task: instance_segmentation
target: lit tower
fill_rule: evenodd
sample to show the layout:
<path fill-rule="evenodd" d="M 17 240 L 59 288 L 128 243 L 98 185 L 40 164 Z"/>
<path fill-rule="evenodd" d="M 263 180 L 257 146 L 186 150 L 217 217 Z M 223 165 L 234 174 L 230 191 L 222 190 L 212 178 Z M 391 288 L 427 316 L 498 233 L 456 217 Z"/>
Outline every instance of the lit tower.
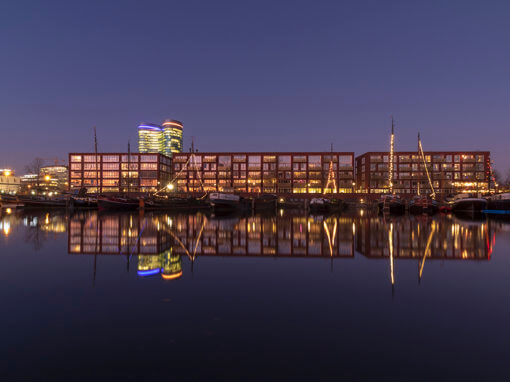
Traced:
<path fill-rule="evenodd" d="M 172 156 L 172 153 L 181 153 L 183 146 L 183 126 L 182 122 L 175 120 L 164 120 L 166 121 L 162 124 L 163 128 L 164 144 L 164 149 L 162 153 L 170 157 Z"/>
<path fill-rule="evenodd" d="M 140 153 L 163 153 L 164 143 L 163 130 L 161 126 L 155 124 L 143 123 L 138 126 L 138 147 Z"/>

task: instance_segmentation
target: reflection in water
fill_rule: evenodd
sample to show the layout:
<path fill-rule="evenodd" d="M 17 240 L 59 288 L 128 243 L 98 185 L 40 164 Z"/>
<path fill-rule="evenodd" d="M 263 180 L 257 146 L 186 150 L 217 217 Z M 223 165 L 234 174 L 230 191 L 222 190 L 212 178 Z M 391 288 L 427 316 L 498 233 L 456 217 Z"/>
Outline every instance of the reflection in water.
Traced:
<path fill-rule="evenodd" d="M 165 214 L 144 216 L 123 214 L 111 215 L 100 215 L 91 212 L 75 215 L 69 220 L 69 254 L 111 254 L 138 255 L 138 275 L 147 276 L 159 274 L 166 279 L 179 278 L 182 274 L 181 256 L 186 256 L 192 263 L 200 256 L 233 256 L 335 258 L 353 258 L 355 250 L 368 258 L 388 258 L 391 285 L 395 284 L 395 261 L 399 259 L 416 259 L 418 263 L 418 280 L 423 277 L 426 260 L 489 260 L 494 246 L 497 227 L 487 221 L 476 222 L 459 220 L 452 216 L 442 215 L 435 217 L 424 216 L 412 217 L 396 217 L 386 220 L 377 216 L 335 216 L 314 218 L 306 216 L 258 216 L 211 219 L 202 214 L 169 216 Z"/>
<path fill-rule="evenodd" d="M 450 215 L 440 215 L 436 217 L 421 216 L 415 217 L 395 217 L 389 223 L 378 217 L 368 217 L 357 220 L 357 225 L 356 250 L 365 256 L 371 258 L 380 258 L 384 257 L 426 259 L 452 259 L 489 260 L 493 244 L 486 245 L 487 237 L 493 237 L 499 226 L 487 221 L 461 221 Z M 390 236 L 392 239 L 391 252 L 388 237 L 388 230 L 395 230 L 394 234 Z"/>
<path fill-rule="evenodd" d="M 180 255 L 173 254 L 172 248 L 158 255 L 138 255 L 138 269 L 137 274 L 140 276 L 150 276 L 160 274 L 163 279 L 169 280 L 178 278 L 182 276 L 182 264 Z"/>
<path fill-rule="evenodd" d="M 59 212 L 50 212 L 41 210 L 27 211 L 16 211 L 9 209 L 0 209 L 0 236 L 7 238 L 13 234 L 15 230 L 23 227 L 25 238 L 25 242 L 32 244 L 35 250 L 41 249 L 44 242 L 52 237 L 52 235 L 66 232 L 67 225 L 65 213 Z"/>
<path fill-rule="evenodd" d="M 286 215 L 212 218 L 202 214 L 188 215 L 148 214 L 99 214 L 93 211 L 80 212 L 71 216 L 42 211 L 34 213 L 12 213 L 0 215 L 0 234 L 7 238 L 16 226 L 24 226 L 27 241 L 32 242 L 37 250 L 51 234 L 68 231 L 68 253 L 73 254 L 112 255 L 124 255 L 127 260 L 127 270 L 132 259 L 137 259 L 137 271 L 139 276 L 159 275 L 165 279 L 175 279 L 182 275 L 182 257 L 188 258 L 192 265 L 201 256 L 272 257 L 353 258 L 356 252 L 370 259 L 386 259 L 389 263 L 389 278 L 392 285 L 396 284 L 395 275 L 396 260 L 415 259 L 418 263 L 418 281 L 423 277 L 426 262 L 436 260 L 490 260 L 496 240 L 496 233 L 503 227 L 503 223 L 486 220 L 480 221 L 463 221 L 449 215 L 391 217 L 387 220 L 381 217 L 368 215 L 315 217 Z"/>

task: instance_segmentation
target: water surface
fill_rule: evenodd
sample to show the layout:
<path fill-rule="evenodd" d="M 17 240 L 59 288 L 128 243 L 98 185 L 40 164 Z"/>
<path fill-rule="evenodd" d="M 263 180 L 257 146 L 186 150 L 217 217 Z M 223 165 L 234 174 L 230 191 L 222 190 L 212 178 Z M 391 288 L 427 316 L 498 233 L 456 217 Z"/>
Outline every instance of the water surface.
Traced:
<path fill-rule="evenodd" d="M 509 273 L 510 225 L 500 221 L 459 219 L 453 216 L 379 217 L 357 210 L 338 216 L 305 216 L 281 211 L 277 216 L 229 216 L 153 214 L 103 214 L 82 212 L 71 215 L 54 211 L 7 212 L 3 211 L 0 221 L 0 297 L 2 301 L 0 359 L 3 380 L 39 379 L 68 380 L 254 380 L 506 380 L 508 359 L 506 345 L 510 342 Z"/>

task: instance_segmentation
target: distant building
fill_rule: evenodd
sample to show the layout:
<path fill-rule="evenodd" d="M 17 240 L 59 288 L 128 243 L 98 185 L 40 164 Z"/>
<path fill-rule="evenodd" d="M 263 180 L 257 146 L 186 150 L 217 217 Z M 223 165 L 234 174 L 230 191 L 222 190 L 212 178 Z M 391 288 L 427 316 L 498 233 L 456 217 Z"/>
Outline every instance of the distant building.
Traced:
<path fill-rule="evenodd" d="M 278 152 L 237 152 L 233 153 L 187 153 L 173 154 L 173 175 L 175 179 L 175 191 L 186 192 L 218 191 L 229 192 L 254 193 L 295 194 L 349 193 L 353 192 L 354 172 L 354 152 L 294 152 L 290 153 Z"/>
<path fill-rule="evenodd" d="M 67 190 L 68 186 L 68 166 L 54 165 L 52 166 L 47 166 L 41 167 L 40 172 L 40 178 L 39 182 L 44 191 L 51 192 L 61 192 Z"/>
<path fill-rule="evenodd" d="M 140 153 L 159 153 L 164 154 L 164 145 L 163 130 L 161 126 L 154 124 L 143 123 L 138 126 L 138 149 Z"/>
<path fill-rule="evenodd" d="M 166 120 L 162 126 L 155 124 L 143 123 L 138 126 L 138 148 L 140 153 L 159 153 L 171 157 L 173 153 L 178 153 L 182 152 L 183 142 L 183 126 L 182 122 L 175 120 Z"/>
<path fill-rule="evenodd" d="M 99 191 L 100 193 L 113 192 L 154 192 L 166 186 L 170 179 L 171 159 L 164 155 L 157 153 L 130 153 L 102 153 L 97 155 L 89 153 L 69 153 L 69 189 L 74 189 L 85 187 L 92 193 Z"/>
<path fill-rule="evenodd" d="M 424 153 L 427 166 L 425 167 L 422 156 L 415 152 L 395 152 L 394 157 L 393 186 L 395 192 L 401 194 L 417 194 L 419 188 L 421 194 L 432 193 L 427 172 L 430 177 L 435 192 L 441 194 L 449 194 L 463 192 L 487 192 L 490 184 L 490 152 L 481 151 L 449 152 L 430 151 Z M 385 193 L 389 191 L 389 152 L 368 152 L 356 158 L 356 183 L 358 192 L 375 193 Z"/>
<path fill-rule="evenodd" d="M 32 191 L 35 193 L 37 189 L 38 181 L 39 183 L 39 178 L 37 174 L 25 174 L 20 177 L 21 187 L 20 192 L 25 194 L 32 193 Z"/>
<path fill-rule="evenodd" d="M 5 194 L 15 194 L 19 192 L 21 185 L 21 181 L 20 177 L 15 176 L 13 169 L 0 169 L 0 193 Z"/>
<path fill-rule="evenodd" d="M 182 122 L 175 120 L 167 120 L 161 125 L 163 126 L 164 146 L 164 150 L 163 154 L 171 157 L 173 153 L 181 153 L 183 148 L 183 126 Z"/>

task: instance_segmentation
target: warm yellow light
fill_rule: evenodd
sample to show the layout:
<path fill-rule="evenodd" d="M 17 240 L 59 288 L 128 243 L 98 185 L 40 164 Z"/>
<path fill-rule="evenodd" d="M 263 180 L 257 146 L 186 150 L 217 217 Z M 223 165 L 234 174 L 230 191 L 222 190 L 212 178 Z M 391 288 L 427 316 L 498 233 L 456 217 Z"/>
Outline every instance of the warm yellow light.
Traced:
<path fill-rule="evenodd" d="M 10 170 L 6 170 L 5 172 L 4 170 L 4 175 L 6 176 L 10 176 L 11 175 L 11 171 Z"/>
<path fill-rule="evenodd" d="M 10 224 L 9 222 L 5 222 L 3 225 L 3 229 L 5 237 L 6 236 L 8 236 L 10 232 Z"/>
<path fill-rule="evenodd" d="M 50 181 L 50 179 L 51 179 L 49 175 L 47 175 L 44 177 L 45 181 Z"/>
<path fill-rule="evenodd" d="M 172 190 L 174 189 L 174 185 L 171 183 L 167 184 L 167 189 Z"/>
<path fill-rule="evenodd" d="M 7 214 L 11 214 L 12 213 L 12 209 L 11 208 L 7 208 L 6 211 Z"/>

